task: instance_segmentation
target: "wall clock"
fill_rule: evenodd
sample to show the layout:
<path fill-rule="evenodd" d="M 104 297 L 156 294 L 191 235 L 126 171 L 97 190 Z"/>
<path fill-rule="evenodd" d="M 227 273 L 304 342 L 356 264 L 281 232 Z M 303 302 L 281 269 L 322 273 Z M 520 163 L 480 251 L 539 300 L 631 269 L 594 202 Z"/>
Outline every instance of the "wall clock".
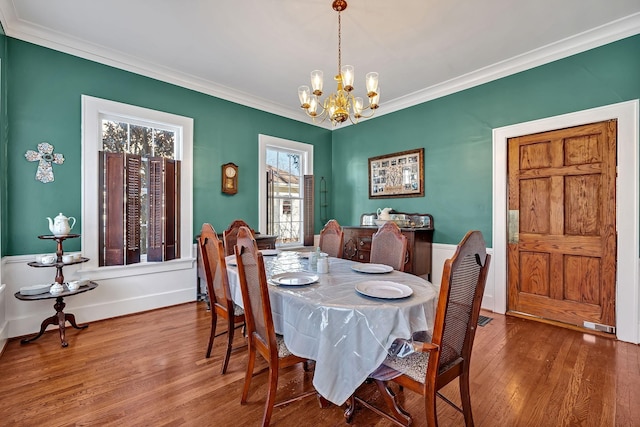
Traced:
<path fill-rule="evenodd" d="M 222 192 L 228 194 L 236 194 L 238 187 L 238 166 L 233 163 L 227 163 L 222 166 Z"/>

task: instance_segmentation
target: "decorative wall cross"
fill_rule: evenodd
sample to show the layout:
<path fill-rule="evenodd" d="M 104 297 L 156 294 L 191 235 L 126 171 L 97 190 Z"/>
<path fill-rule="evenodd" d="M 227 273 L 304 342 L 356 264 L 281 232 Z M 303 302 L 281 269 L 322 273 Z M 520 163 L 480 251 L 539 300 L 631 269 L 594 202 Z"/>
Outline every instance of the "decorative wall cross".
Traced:
<path fill-rule="evenodd" d="M 38 144 L 38 151 L 29 150 L 25 153 L 25 157 L 28 161 L 33 162 L 37 161 L 39 162 L 35 178 L 37 180 L 46 183 L 54 181 L 54 176 L 52 166 L 52 162 L 58 164 L 63 164 L 64 158 L 62 154 L 53 154 L 54 148 L 52 145 L 47 142 L 42 142 Z"/>

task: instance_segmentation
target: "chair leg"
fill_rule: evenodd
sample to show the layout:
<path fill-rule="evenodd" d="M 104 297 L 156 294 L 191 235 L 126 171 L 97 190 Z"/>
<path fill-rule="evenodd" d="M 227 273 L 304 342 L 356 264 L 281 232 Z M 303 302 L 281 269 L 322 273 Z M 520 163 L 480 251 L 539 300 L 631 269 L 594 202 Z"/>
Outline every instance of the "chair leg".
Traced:
<path fill-rule="evenodd" d="M 206 354 L 206 358 L 210 358 L 211 353 L 216 330 L 217 320 L 217 314 L 214 307 L 210 310 L 211 314 L 211 329 L 210 334 L 207 351 Z"/>
<path fill-rule="evenodd" d="M 241 404 L 246 403 L 254 367 L 256 354 L 253 346 L 249 342 L 249 355 L 247 363 L 247 368 L 245 376 L 245 381 L 241 398 Z"/>
<path fill-rule="evenodd" d="M 278 365 L 277 361 L 269 361 L 269 387 L 266 401 L 265 408 L 262 425 L 264 427 L 269 426 L 270 420 L 272 413 L 275 401 L 275 397 L 277 388 L 278 376 Z"/>
<path fill-rule="evenodd" d="M 227 347 L 221 371 L 222 374 L 225 374 L 227 369 L 230 357 L 234 335 L 234 330 L 235 330 L 232 316 L 228 320 L 228 329 L 227 334 L 228 338 L 227 343 Z"/>
<path fill-rule="evenodd" d="M 466 427 L 474 427 L 470 397 L 469 376 L 469 372 L 470 371 L 466 370 L 459 376 L 460 392 L 462 407 L 462 411 L 465 419 L 465 423 Z"/>
<path fill-rule="evenodd" d="M 436 401 L 437 391 L 432 387 L 430 388 L 428 387 L 425 393 L 425 415 L 428 427 L 437 427 L 438 423 L 437 422 Z"/>

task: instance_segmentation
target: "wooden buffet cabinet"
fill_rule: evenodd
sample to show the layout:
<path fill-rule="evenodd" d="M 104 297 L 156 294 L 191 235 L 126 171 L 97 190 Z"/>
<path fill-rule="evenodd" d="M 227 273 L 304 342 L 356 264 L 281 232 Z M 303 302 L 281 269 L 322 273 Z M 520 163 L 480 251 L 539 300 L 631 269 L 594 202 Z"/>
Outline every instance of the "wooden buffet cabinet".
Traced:
<path fill-rule="evenodd" d="M 433 218 L 429 215 L 424 215 L 430 218 L 429 224 L 421 227 L 405 227 L 401 228 L 401 233 L 407 237 L 407 253 L 405 267 L 405 272 L 420 276 L 426 276 L 427 280 L 431 280 L 432 264 Z M 372 236 L 378 230 L 377 226 L 361 225 L 363 226 L 343 226 L 344 237 L 343 258 L 361 262 L 370 262 L 370 255 Z"/>

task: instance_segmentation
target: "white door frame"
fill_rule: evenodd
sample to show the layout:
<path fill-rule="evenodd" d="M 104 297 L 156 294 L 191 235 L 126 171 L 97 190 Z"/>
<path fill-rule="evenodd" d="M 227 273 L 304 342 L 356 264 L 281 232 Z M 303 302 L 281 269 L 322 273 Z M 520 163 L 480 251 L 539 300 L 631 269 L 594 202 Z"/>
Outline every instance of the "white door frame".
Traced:
<path fill-rule="evenodd" d="M 618 164 L 617 192 L 616 196 L 617 250 L 616 323 L 616 335 L 619 340 L 640 344 L 640 296 L 638 275 L 639 271 L 639 162 L 638 155 L 639 133 L 639 100 L 633 100 L 616 104 L 494 129 L 493 134 L 493 245 L 494 287 L 493 292 L 494 312 L 505 313 L 507 305 L 507 144 L 508 138 L 614 119 L 618 120 L 617 150 Z"/>

